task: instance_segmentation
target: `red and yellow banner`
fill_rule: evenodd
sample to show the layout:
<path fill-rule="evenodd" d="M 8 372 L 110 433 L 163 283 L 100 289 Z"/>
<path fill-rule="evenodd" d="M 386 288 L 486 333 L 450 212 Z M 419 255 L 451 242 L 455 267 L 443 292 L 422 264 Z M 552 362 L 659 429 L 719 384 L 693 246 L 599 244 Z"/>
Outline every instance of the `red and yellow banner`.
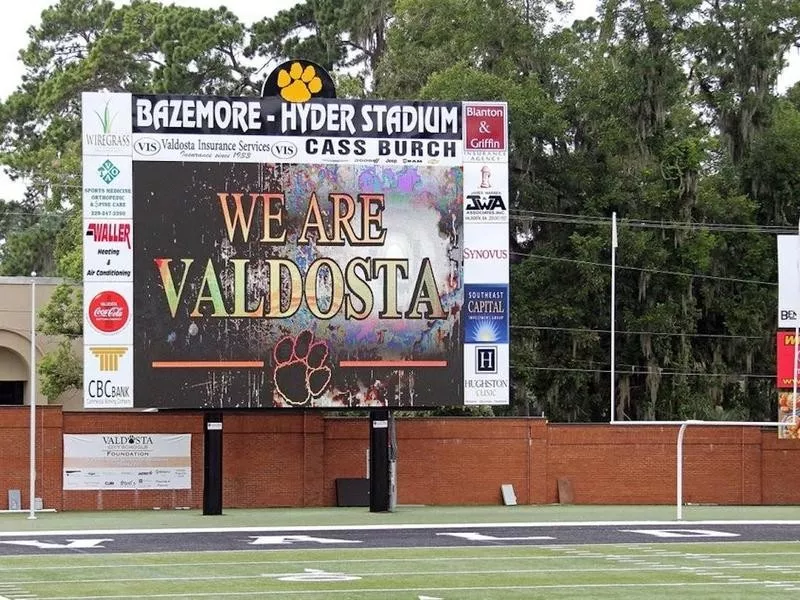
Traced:
<path fill-rule="evenodd" d="M 777 331 L 777 338 L 776 365 L 776 387 L 780 389 L 789 389 L 793 388 L 794 382 L 794 373 L 795 345 L 797 342 L 793 329 L 792 331 Z"/>

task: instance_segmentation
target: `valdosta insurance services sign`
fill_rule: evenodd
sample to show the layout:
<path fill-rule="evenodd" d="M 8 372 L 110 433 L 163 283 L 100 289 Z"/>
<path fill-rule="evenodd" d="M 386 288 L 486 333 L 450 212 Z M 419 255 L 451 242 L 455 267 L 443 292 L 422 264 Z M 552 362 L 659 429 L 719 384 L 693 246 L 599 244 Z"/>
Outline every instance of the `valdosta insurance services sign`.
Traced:
<path fill-rule="evenodd" d="M 238 98 L 87 93 L 83 95 L 83 140 L 85 407 L 90 408 L 207 408 L 423 406 L 509 403 L 509 277 L 507 105 L 501 102 L 390 102 L 323 99 Z"/>

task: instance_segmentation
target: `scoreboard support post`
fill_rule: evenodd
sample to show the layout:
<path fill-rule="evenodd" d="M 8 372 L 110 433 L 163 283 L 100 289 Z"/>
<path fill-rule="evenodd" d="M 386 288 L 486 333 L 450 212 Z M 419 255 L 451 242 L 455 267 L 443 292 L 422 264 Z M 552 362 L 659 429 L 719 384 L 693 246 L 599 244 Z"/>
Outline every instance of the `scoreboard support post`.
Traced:
<path fill-rule="evenodd" d="M 370 512 L 389 512 L 391 507 L 390 460 L 389 409 L 384 409 L 370 410 L 370 467 L 369 480 L 370 502 Z"/>
<path fill-rule="evenodd" d="M 210 412 L 204 412 L 204 470 L 203 493 L 203 515 L 222 515 L 222 501 L 223 481 L 222 470 L 223 448 L 223 414 L 219 412 Z"/>

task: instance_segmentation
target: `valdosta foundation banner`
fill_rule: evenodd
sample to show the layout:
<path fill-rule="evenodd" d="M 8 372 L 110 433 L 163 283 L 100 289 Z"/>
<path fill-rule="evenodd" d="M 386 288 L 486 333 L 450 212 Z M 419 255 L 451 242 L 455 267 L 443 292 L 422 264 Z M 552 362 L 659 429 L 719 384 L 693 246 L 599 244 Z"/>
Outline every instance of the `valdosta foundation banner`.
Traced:
<path fill-rule="evenodd" d="M 85 331 L 85 406 L 99 408 L 216 408 L 426 406 L 508 403 L 509 365 L 507 110 L 505 104 L 350 101 L 318 98 L 304 104 L 276 98 L 224 98 L 84 93 Z"/>
<path fill-rule="evenodd" d="M 137 490 L 160 489 L 191 489 L 191 434 L 64 434 L 63 439 L 64 454 L 63 459 L 63 490 Z"/>

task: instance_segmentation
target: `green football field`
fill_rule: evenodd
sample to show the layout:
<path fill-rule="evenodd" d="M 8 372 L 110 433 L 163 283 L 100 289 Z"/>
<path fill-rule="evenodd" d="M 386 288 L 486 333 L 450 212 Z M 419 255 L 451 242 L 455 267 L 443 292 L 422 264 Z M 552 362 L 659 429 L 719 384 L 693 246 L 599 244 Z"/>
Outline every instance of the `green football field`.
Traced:
<path fill-rule="evenodd" d="M 4 556 L 0 562 L 0 599 L 93 600 L 131 598 L 158 599 L 181 598 L 197 599 L 278 598 L 314 600 L 325 598 L 364 600 L 392 599 L 411 600 L 557 599 L 561 598 L 618 599 L 665 598 L 696 599 L 785 598 L 800 597 L 800 542 L 727 543 L 524 546 L 502 546 L 471 548 L 346 549 L 85 555 Z"/>
<path fill-rule="evenodd" d="M 172 552 L 136 554 L 99 553 L 76 549 L 72 553 L 0 556 L 0 600 L 89 600 L 133 598 L 154 599 L 234 599 L 241 598 L 331 599 L 472 600 L 559 598 L 612 599 L 670 598 L 682 599 L 800 598 L 800 542 L 715 542 L 581 545 L 483 545 L 471 547 L 375 549 L 269 549 L 223 552 Z M 566 506 L 444 507 L 400 506 L 395 513 L 372 513 L 362 508 L 227 510 L 221 516 L 204 516 L 198 511 L 105 511 L 89 513 L 42 513 L 33 521 L 24 514 L 0 514 L 0 539 L 21 533 L 165 528 L 274 527 L 424 523 L 485 523 L 628 522 L 639 520 L 677 525 L 674 506 Z M 800 522 L 800 507 L 744 507 L 686 506 L 684 524 L 713 521 L 776 520 L 787 524 L 787 539 L 795 538 L 794 529 Z"/>

